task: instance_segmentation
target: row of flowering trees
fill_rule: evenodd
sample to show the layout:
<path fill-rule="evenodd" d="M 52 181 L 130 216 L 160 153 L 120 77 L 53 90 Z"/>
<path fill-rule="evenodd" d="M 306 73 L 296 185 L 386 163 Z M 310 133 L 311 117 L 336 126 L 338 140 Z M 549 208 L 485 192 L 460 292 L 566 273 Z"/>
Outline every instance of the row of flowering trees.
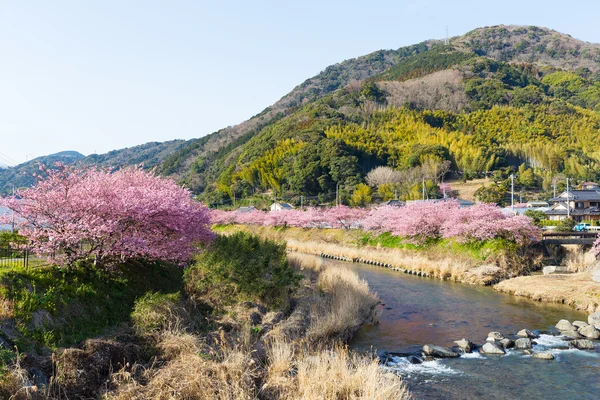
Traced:
<path fill-rule="evenodd" d="M 210 217 L 208 208 L 193 199 L 191 192 L 177 185 L 173 180 L 156 176 L 138 167 L 124 168 L 113 172 L 92 167 L 86 168 L 58 164 L 51 168 L 41 167 L 37 182 L 33 187 L 17 191 L 16 195 L 0 200 L 0 204 L 13 212 L 9 215 L 0 216 L 0 225 L 14 220 L 19 234 L 27 238 L 31 250 L 40 255 L 52 258 L 57 264 L 70 266 L 79 260 L 92 259 L 104 266 L 129 259 L 138 258 L 170 261 L 182 264 L 189 260 L 196 251 L 198 243 L 209 243 L 215 238 L 210 228 Z"/>
<path fill-rule="evenodd" d="M 273 226 L 312 227 L 326 227 L 348 229 L 354 228 L 377 233 L 390 233 L 395 236 L 407 238 L 412 241 L 421 242 L 431 239 L 451 238 L 460 242 L 481 241 L 497 238 L 504 238 L 521 244 L 538 241 L 541 233 L 529 217 L 505 215 L 498 206 L 491 204 L 479 204 L 466 208 L 461 208 L 457 202 L 452 200 L 437 202 L 415 202 L 402 207 L 386 206 L 371 209 L 353 208 L 342 206 L 324 209 L 310 208 L 306 211 L 294 210 L 271 212 L 256 211 L 241 213 L 243 212 L 215 210 L 211 211 L 211 223 L 216 224 L 243 224 Z"/>

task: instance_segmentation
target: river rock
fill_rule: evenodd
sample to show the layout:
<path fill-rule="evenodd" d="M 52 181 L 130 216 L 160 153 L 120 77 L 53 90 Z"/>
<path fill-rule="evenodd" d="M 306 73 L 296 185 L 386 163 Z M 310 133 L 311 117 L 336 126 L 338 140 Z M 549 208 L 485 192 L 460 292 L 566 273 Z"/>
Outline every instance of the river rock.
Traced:
<path fill-rule="evenodd" d="M 532 343 L 531 339 L 527 338 L 520 338 L 515 341 L 515 347 L 518 349 L 528 349 L 532 348 Z"/>
<path fill-rule="evenodd" d="M 580 339 L 576 340 L 572 340 L 568 343 L 571 348 L 575 348 L 581 350 L 593 350 L 594 346 L 593 342 L 587 339 Z"/>
<path fill-rule="evenodd" d="M 526 355 L 533 355 L 534 353 L 533 351 L 529 349 L 525 349 L 524 351 L 523 349 L 523 353 Z"/>
<path fill-rule="evenodd" d="M 600 338 L 600 331 L 598 331 L 595 327 L 591 325 L 587 325 L 579 329 L 578 332 L 580 334 L 588 339 L 596 339 Z"/>
<path fill-rule="evenodd" d="M 407 357 L 407 361 L 411 364 L 422 364 L 423 362 L 423 360 L 419 357 L 412 355 Z"/>
<path fill-rule="evenodd" d="M 588 322 L 589 324 L 594 326 L 598 329 L 600 329 L 600 312 L 596 312 L 594 313 L 589 315 L 588 318 Z"/>
<path fill-rule="evenodd" d="M 540 337 L 528 329 L 523 329 L 517 333 L 517 336 L 525 338 L 529 338 L 532 339 Z"/>
<path fill-rule="evenodd" d="M 448 348 L 440 346 L 430 345 L 428 344 L 423 346 L 423 353 L 428 356 L 439 358 L 453 358 L 461 356 L 459 353 L 455 352 Z"/>
<path fill-rule="evenodd" d="M 578 332 L 574 329 L 571 330 L 563 331 L 562 330 L 561 335 L 562 335 L 569 339 L 579 339 L 584 337 Z"/>
<path fill-rule="evenodd" d="M 566 331 L 573 330 L 575 329 L 571 323 L 567 320 L 562 319 L 556 324 L 556 328 L 561 331 Z"/>
<path fill-rule="evenodd" d="M 475 346 L 474 345 L 470 340 L 463 338 L 463 339 L 456 341 L 454 341 L 461 350 L 465 353 L 472 353 L 473 350 Z"/>
<path fill-rule="evenodd" d="M 485 353 L 483 354 L 498 355 L 502 355 L 506 354 L 505 350 L 495 343 L 487 342 L 481 347 L 480 352 Z"/>
<path fill-rule="evenodd" d="M 555 358 L 553 354 L 552 353 L 542 352 L 535 352 L 537 353 L 533 353 L 532 357 L 534 358 L 546 360 L 554 360 Z"/>
<path fill-rule="evenodd" d="M 500 339 L 500 343 L 504 348 L 505 349 L 513 348 L 515 346 L 515 342 L 513 340 L 506 338 L 501 340 Z"/>
<path fill-rule="evenodd" d="M 500 340 L 504 339 L 504 338 L 501 333 L 497 332 L 490 332 L 488 335 L 488 339 L 496 340 Z"/>
<path fill-rule="evenodd" d="M 590 325 L 586 322 L 582 321 L 575 321 L 571 324 L 578 329 L 582 328 L 582 327 Z"/>

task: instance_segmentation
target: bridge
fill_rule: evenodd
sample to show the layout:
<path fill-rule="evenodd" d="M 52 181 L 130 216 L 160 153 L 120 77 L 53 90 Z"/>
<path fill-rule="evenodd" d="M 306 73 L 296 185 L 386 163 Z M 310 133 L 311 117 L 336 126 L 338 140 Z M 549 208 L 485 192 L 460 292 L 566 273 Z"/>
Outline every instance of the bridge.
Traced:
<path fill-rule="evenodd" d="M 597 240 L 598 236 L 598 232 L 543 232 L 543 244 L 547 245 L 551 244 L 566 245 L 591 245 Z"/>

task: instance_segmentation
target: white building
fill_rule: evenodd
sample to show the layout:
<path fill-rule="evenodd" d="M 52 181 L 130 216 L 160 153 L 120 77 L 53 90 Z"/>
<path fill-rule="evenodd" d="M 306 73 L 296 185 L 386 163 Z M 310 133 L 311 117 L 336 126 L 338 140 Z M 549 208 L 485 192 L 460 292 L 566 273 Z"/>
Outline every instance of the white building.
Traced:
<path fill-rule="evenodd" d="M 287 203 L 279 202 L 275 202 L 270 206 L 270 210 L 273 211 L 293 210 L 295 208 L 294 207 Z"/>

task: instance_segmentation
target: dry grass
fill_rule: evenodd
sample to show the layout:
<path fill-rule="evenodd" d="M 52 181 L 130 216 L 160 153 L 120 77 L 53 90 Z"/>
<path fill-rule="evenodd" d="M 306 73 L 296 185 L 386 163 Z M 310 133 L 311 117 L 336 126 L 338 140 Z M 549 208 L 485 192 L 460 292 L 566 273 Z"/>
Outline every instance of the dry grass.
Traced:
<path fill-rule="evenodd" d="M 590 266 L 596 261 L 596 256 L 589 251 L 586 252 L 582 250 L 580 246 L 576 245 L 574 246 L 568 245 L 563 247 L 567 253 L 565 259 L 565 265 L 570 272 L 583 272 L 587 271 Z"/>
<path fill-rule="evenodd" d="M 104 397 L 108 400 L 233 399 L 261 398 L 266 399 L 408 399 L 409 396 L 399 376 L 385 372 L 374 358 L 351 353 L 344 347 L 330 342 L 346 339 L 367 320 L 376 319 L 378 299 L 369 289 L 367 283 L 349 269 L 324 265 L 318 257 L 301 254 L 291 254 L 290 262 L 307 276 L 306 285 L 296 310 L 308 315 L 308 325 L 303 328 L 305 334 L 292 340 L 277 325 L 266 338 L 266 354 L 262 363 L 251 357 L 256 342 L 249 327 L 236 332 L 234 341 L 224 336 L 209 348 L 192 335 L 182 332 L 166 331 L 159 336 L 161 341 L 157 346 L 167 361 L 163 366 L 155 365 L 146 369 L 138 367 L 131 370 L 123 370 L 113 375 L 111 387 L 115 388 Z M 279 325 L 286 325 L 285 319 Z"/>
<path fill-rule="evenodd" d="M 252 399 L 256 398 L 256 387 L 254 381 L 257 377 L 258 368 L 248 352 L 223 347 L 220 355 L 213 360 L 194 352 L 180 354 L 177 358 L 169 362 L 161 368 L 150 368 L 142 371 L 141 377 L 133 380 L 131 375 L 121 373 L 113 375 L 113 385 L 118 389 L 107 394 L 104 399 L 125 400 L 173 400 L 177 399 L 202 400 L 208 399 L 223 400 L 231 400 Z M 148 382 L 143 385 L 139 382 Z"/>
<path fill-rule="evenodd" d="M 0 398 L 12 400 L 40 400 L 48 398 L 46 391 L 39 390 L 33 383 L 27 371 L 21 366 L 20 357 L 18 354 L 15 363 L 11 369 L 0 379 Z"/>
<path fill-rule="evenodd" d="M 591 276 L 589 272 L 564 275 L 540 275 L 519 277 L 503 281 L 493 287 L 497 290 L 515 295 L 527 297 L 537 301 L 563 303 L 583 311 L 591 313 L 591 312 L 600 311 L 600 283 L 592 281 Z"/>
<path fill-rule="evenodd" d="M 451 280 L 477 284 L 486 284 L 487 275 L 473 271 L 475 267 L 473 261 L 467 258 L 455 257 L 449 258 L 442 254 L 418 254 L 412 251 L 399 249 L 370 248 L 366 247 L 361 248 L 331 243 L 325 243 L 308 241 L 304 242 L 289 238 L 287 242 L 289 251 L 318 255 L 322 253 L 357 259 L 361 258 L 394 265 L 393 267 L 421 272 L 438 279 Z"/>
<path fill-rule="evenodd" d="M 299 350 L 292 344 L 280 341 L 275 341 L 270 348 L 265 381 L 261 389 L 262 397 L 269 399 L 291 400 L 296 399 L 340 399 L 344 400 L 357 399 L 371 399 L 375 400 L 392 399 L 410 399 L 409 395 L 398 376 L 384 371 L 375 359 L 362 355 L 351 353 L 344 347 L 335 347 L 331 349 L 318 352 L 310 352 L 304 348 Z"/>
<path fill-rule="evenodd" d="M 318 286 L 324 293 L 320 300 L 312 303 L 310 314 L 310 323 L 307 333 L 307 338 L 314 343 L 337 336 L 345 340 L 349 339 L 359 327 L 366 322 L 373 323 L 378 319 L 380 311 L 378 307 L 379 301 L 376 295 L 370 292 L 367 282 L 359 278 L 355 272 L 346 268 L 336 267 L 328 267 L 320 273 L 318 280 Z"/>
<path fill-rule="evenodd" d="M 487 178 L 478 179 L 470 180 L 466 182 L 456 181 L 448 182 L 452 188 L 452 190 L 456 191 L 459 197 L 466 200 L 472 201 L 476 201 L 474 194 L 477 189 L 484 185 L 489 185 L 491 182 L 491 180 Z"/>

